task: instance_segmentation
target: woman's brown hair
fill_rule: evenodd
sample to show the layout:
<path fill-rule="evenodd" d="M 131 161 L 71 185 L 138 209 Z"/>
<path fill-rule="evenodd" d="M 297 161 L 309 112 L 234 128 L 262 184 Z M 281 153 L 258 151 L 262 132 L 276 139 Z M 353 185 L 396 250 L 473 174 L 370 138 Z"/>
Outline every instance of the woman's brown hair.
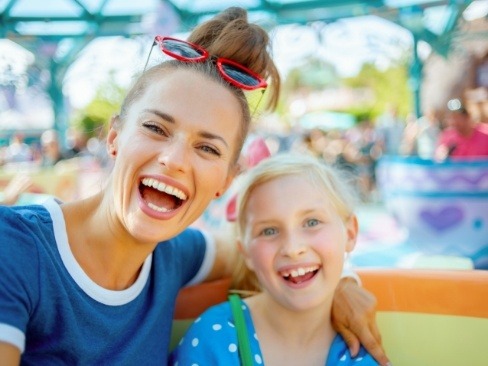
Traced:
<path fill-rule="evenodd" d="M 268 88 L 266 110 L 272 110 L 276 107 L 279 95 L 280 85 L 280 76 L 270 54 L 270 40 L 266 31 L 258 25 L 247 23 L 247 10 L 236 7 L 230 7 L 209 20 L 197 26 L 190 34 L 188 41 L 199 45 L 208 50 L 212 56 L 227 58 L 240 64 L 260 75 L 268 81 Z M 251 112 L 244 92 L 223 80 L 212 62 L 195 63 L 170 60 L 156 65 L 146 70 L 138 77 L 129 91 L 121 106 L 120 118 L 116 119 L 117 123 L 123 123 L 130 107 L 145 91 L 148 85 L 155 79 L 167 72 L 177 69 L 191 69 L 201 73 L 229 88 L 240 102 L 242 113 L 241 127 L 233 162 L 236 163 L 249 130 L 251 119 Z"/>

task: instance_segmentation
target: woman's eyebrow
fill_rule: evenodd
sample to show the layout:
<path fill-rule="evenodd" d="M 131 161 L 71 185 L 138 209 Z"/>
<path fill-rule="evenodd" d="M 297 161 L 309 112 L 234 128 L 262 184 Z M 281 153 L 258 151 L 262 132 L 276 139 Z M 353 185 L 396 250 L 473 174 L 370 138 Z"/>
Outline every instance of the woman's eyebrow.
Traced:
<path fill-rule="evenodd" d="M 172 124 L 176 123 L 176 120 L 170 115 L 160 111 L 153 109 L 145 109 L 142 111 L 149 113 L 154 114 L 167 121 Z M 203 137 L 209 139 L 216 139 L 222 141 L 223 144 L 227 147 L 228 147 L 228 143 L 219 135 L 211 133 L 207 131 L 201 131 L 199 134 Z"/>
<path fill-rule="evenodd" d="M 214 134 L 206 131 L 201 131 L 200 134 L 203 137 L 209 139 L 216 139 L 222 141 L 223 144 L 227 147 L 228 147 L 228 145 L 224 138 L 223 138 L 219 135 Z"/>
<path fill-rule="evenodd" d="M 174 118 L 170 115 L 160 111 L 153 109 L 145 109 L 142 111 L 147 112 L 153 114 L 154 114 L 167 121 L 171 123 L 175 123 L 176 122 Z"/>

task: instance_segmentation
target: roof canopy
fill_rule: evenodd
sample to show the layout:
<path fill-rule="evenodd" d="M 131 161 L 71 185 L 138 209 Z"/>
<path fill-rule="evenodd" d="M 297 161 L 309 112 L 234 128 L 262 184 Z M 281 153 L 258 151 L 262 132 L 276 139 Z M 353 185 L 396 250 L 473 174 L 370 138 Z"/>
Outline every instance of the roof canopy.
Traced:
<path fill-rule="evenodd" d="M 44 44 L 57 44 L 61 41 L 71 40 L 70 45 L 64 45 L 64 53 L 68 49 L 78 49 L 95 37 L 121 35 L 129 37 L 139 34 L 149 33 L 153 30 L 186 31 L 205 18 L 229 6 L 240 6 L 248 9 L 251 18 L 258 18 L 270 27 L 281 24 L 307 24 L 315 22 L 332 22 L 340 19 L 368 15 L 376 15 L 396 23 L 412 31 L 419 38 L 429 43 L 437 52 L 445 54 L 447 50 L 446 45 L 463 11 L 473 1 L 467 0 L 278 0 L 141 0 L 136 1 L 126 0 L 0 0 L 0 37 L 9 39 L 34 52 Z"/>
<path fill-rule="evenodd" d="M 116 36 L 133 37 L 146 34 L 169 34 L 187 31 L 206 18 L 230 6 L 239 6 L 248 9 L 250 20 L 270 29 L 278 25 L 287 24 L 311 25 L 317 23 L 324 25 L 342 19 L 370 15 L 375 15 L 404 27 L 412 33 L 415 44 L 421 40 L 427 42 L 435 53 L 448 56 L 452 38 L 456 35 L 458 22 L 464 11 L 474 1 L 470 0 L 136 0 L 0 0 L 0 38 L 6 38 L 34 53 L 39 69 L 49 69 L 51 80 L 48 92 L 54 103 L 55 127 L 62 131 L 67 126 L 67 113 L 65 109 L 62 90 L 63 80 L 69 66 L 87 44 L 97 37 Z M 412 70 L 416 79 L 421 79 L 421 64 L 418 55 L 414 55 Z"/>

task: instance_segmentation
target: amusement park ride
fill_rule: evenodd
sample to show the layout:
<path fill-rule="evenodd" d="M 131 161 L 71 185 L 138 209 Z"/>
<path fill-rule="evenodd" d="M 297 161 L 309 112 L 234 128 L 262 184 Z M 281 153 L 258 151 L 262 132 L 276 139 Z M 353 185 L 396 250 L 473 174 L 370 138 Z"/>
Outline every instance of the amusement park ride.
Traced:
<path fill-rule="evenodd" d="M 438 269 L 360 268 L 358 272 L 364 286 L 378 298 L 378 320 L 386 351 L 394 365 L 486 365 L 488 358 L 486 339 L 488 330 L 488 160 L 437 162 L 395 158 L 382 160 L 378 168 L 378 178 L 387 208 L 409 231 L 408 245 L 427 254 L 462 256 L 470 259 L 476 269 Z M 410 70 L 416 111 L 420 115 L 420 88 L 423 67 L 416 45 L 421 41 L 428 43 L 436 53 L 445 57 L 449 54 L 452 40 L 459 35 L 458 23 L 463 12 L 472 2 L 468 0 L 420 0 L 416 1 L 388 0 L 265 1 L 153 1 L 149 7 L 133 5 L 123 9 L 117 7 L 131 2 L 118 0 L 57 0 L 36 2 L 37 12 L 33 11 L 31 0 L 0 0 L 0 38 L 9 39 L 34 53 L 38 64 L 50 71 L 49 95 L 53 102 L 56 129 L 63 134 L 67 126 L 67 112 L 62 93 L 63 80 L 69 66 L 89 42 L 97 37 L 110 36 L 132 37 L 146 32 L 140 23 L 151 11 L 163 19 L 178 18 L 180 31 L 189 29 L 205 17 L 232 5 L 246 7 L 250 13 L 267 17 L 270 28 L 280 24 L 310 24 L 316 22 L 330 23 L 340 19 L 368 15 L 376 15 L 408 29 L 414 40 L 414 53 Z M 177 341 L 190 322 L 209 306 L 226 299 L 230 281 L 223 280 L 184 289 L 178 298 L 173 330 L 173 342 Z M 425 22 L 427 11 L 439 7 L 445 8 L 442 31 L 434 33 Z"/>

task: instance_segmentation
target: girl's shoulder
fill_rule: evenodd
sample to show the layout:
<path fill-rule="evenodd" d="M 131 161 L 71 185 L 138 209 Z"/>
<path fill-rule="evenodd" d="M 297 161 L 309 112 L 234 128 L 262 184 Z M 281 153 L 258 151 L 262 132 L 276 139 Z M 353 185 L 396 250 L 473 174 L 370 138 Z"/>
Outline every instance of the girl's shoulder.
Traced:
<path fill-rule="evenodd" d="M 327 359 L 326 366 L 350 366 L 354 365 L 359 366 L 374 366 L 379 365 L 373 357 L 362 347 L 361 347 L 359 352 L 357 356 L 353 358 L 351 355 L 347 345 L 345 341 L 340 334 L 337 334 L 333 341 L 329 351 L 329 354 Z"/>
<path fill-rule="evenodd" d="M 170 356 L 170 360 L 169 365 L 189 365 L 196 364 L 209 366 L 224 365 L 239 365 L 239 361 L 237 349 L 237 337 L 235 333 L 234 325 L 231 321 L 231 312 L 229 302 L 225 302 L 220 304 L 212 306 L 205 311 L 194 321 Z"/>
<path fill-rule="evenodd" d="M 197 323 L 201 322 L 203 323 L 207 323 L 209 322 L 214 323 L 217 321 L 222 324 L 224 323 L 231 322 L 233 326 L 233 319 L 230 304 L 228 301 L 226 301 L 219 304 L 211 306 L 202 313 L 194 322 Z"/>

